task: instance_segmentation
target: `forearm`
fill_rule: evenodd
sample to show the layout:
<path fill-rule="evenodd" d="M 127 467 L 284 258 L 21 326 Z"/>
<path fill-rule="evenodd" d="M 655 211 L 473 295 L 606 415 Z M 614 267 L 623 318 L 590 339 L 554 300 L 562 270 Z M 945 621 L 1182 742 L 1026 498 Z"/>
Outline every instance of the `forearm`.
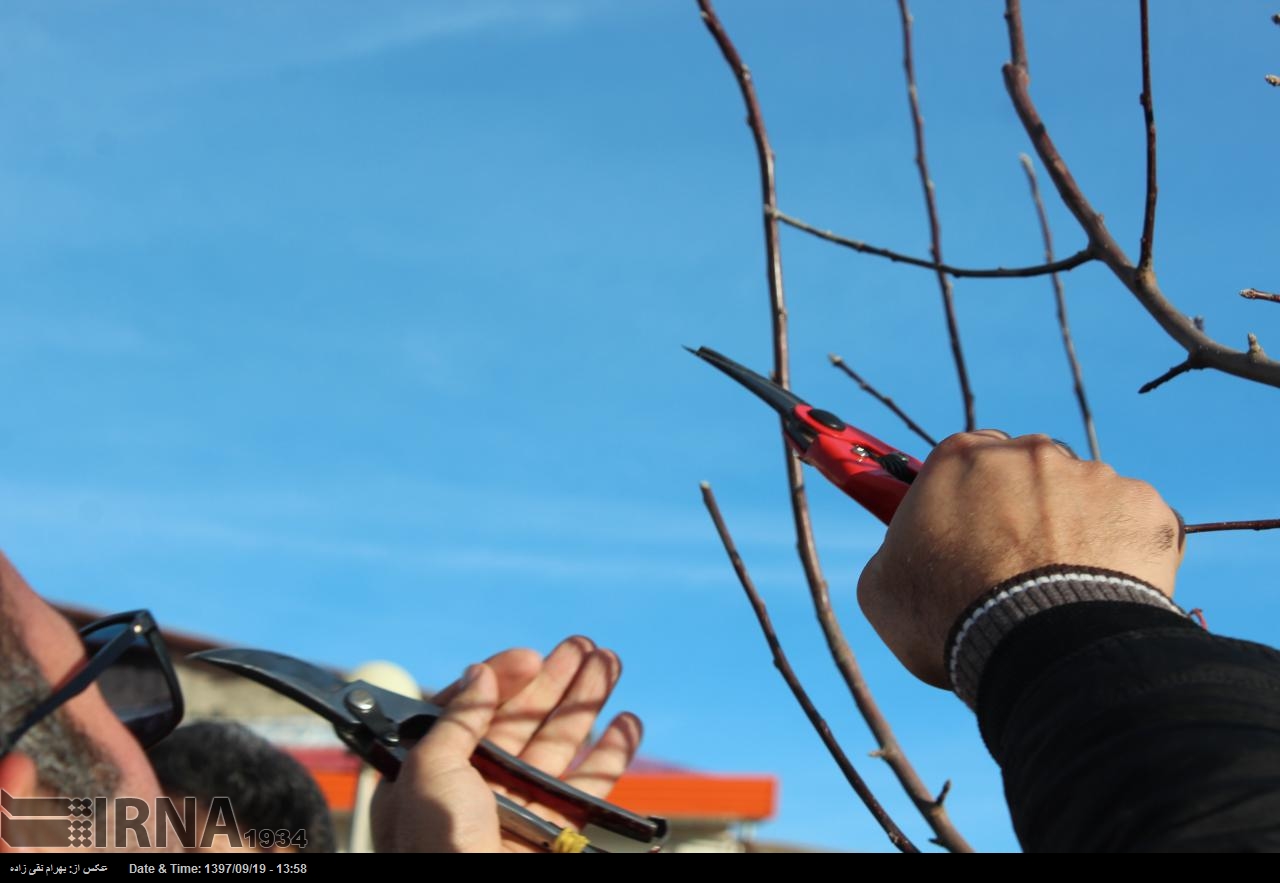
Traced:
<path fill-rule="evenodd" d="M 1003 635 L 981 669 L 976 705 L 983 737 L 1003 771 L 1007 798 L 1019 839 L 1028 851 L 1243 851 L 1280 849 L 1280 653 L 1259 645 L 1212 636 L 1181 615 L 1159 606 L 1118 599 L 1071 602 L 1034 613 Z"/>

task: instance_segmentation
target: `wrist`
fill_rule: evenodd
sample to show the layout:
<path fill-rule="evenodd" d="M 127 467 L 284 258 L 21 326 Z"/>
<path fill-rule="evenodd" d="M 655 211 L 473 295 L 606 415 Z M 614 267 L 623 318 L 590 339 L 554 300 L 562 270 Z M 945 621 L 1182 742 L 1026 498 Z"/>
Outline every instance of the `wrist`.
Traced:
<path fill-rule="evenodd" d="M 976 706 L 978 688 L 987 663 L 1003 639 L 1023 622 L 1040 613 L 1067 605 L 1091 602 L 1111 602 L 1143 605 L 1185 615 L 1169 597 L 1151 584 L 1126 574 L 1095 567 L 1055 564 L 1025 572 L 1000 583 L 972 602 L 955 622 L 945 645 L 944 665 L 951 688 L 971 708 Z"/>

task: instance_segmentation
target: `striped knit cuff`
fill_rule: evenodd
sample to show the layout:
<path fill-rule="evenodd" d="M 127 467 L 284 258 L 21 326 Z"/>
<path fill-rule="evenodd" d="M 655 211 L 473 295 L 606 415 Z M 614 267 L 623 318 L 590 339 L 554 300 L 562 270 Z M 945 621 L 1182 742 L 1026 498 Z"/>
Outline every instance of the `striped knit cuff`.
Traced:
<path fill-rule="evenodd" d="M 950 682 L 957 695 L 972 708 L 976 707 L 978 687 L 985 667 L 1001 640 L 1018 625 L 1036 614 L 1052 608 L 1079 602 L 1113 601 L 1149 605 L 1185 615 L 1181 609 L 1157 589 L 1129 575 L 1098 568 L 1069 565 L 1050 565 L 1015 576 L 992 589 L 971 604 L 953 626 L 946 648 L 945 660 Z"/>

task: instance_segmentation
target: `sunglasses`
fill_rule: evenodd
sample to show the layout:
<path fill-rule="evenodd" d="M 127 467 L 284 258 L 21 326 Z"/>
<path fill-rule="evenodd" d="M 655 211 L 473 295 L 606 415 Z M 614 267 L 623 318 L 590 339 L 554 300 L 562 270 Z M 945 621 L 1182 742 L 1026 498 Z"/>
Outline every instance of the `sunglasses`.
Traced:
<path fill-rule="evenodd" d="M 149 611 L 141 610 L 114 615 L 88 624 L 79 633 L 89 660 L 72 674 L 48 697 L 36 705 L 0 743 L 0 756 L 7 754 L 32 727 L 96 682 L 109 707 L 146 750 L 174 730 L 183 717 L 184 705 L 179 683 L 163 639 Z"/>

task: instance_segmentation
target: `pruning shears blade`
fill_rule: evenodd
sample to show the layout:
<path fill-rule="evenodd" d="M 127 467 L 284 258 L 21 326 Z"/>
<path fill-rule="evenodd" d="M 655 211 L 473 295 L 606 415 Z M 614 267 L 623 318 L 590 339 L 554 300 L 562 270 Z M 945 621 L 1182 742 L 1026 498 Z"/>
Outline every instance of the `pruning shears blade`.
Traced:
<path fill-rule="evenodd" d="M 190 654 L 189 658 L 213 664 L 268 687 L 296 701 L 324 717 L 332 719 L 336 708 L 341 709 L 340 695 L 350 685 L 334 673 L 298 659 L 267 651 L 233 648 L 221 648 Z"/>
<path fill-rule="evenodd" d="M 713 350 L 704 347 L 697 350 L 685 348 L 737 381 L 780 414 L 784 433 L 790 446 L 802 460 L 818 469 L 828 480 L 888 525 L 923 464 L 856 427 L 847 424 L 831 412 L 814 408 L 790 391 Z"/>
<path fill-rule="evenodd" d="M 714 350 L 704 347 L 695 350 L 686 346 L 685 349 L 712 365 L 741 384 L 785 418 L 792 416 L 796 407 L 807 403 L 775 382 L 751 370 Z"/>

